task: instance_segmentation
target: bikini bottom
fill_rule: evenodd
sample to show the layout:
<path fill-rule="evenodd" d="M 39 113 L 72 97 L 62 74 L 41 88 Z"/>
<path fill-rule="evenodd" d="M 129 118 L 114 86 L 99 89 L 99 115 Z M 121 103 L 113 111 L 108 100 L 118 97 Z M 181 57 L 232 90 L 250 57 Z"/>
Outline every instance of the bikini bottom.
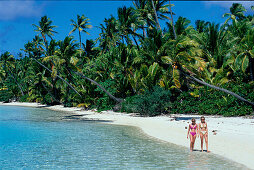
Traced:
<path fill-rule="evenodd" d="M 203 132 L 203 136 L 204 135 L 208 132 L 204 131 L 200 131 L 202 134 Z"/>
<path fill-rule="evenodd" d="M 190 132 L 191 135 L 194 136 L 196 135 L 196 132 Z"/>

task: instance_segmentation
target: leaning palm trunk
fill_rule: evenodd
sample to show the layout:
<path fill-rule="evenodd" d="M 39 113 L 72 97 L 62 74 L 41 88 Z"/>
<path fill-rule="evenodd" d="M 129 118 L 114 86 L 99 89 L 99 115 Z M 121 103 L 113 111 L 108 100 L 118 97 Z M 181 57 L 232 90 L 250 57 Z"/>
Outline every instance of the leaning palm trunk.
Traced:
<path fill-rule="evenodd" d="M 57 102 L 61 103 L 62 104 L 59 100 L 57 100 L 54 96 L 48 89 L 44 83 L 42 83 L 43 88 L 47 91 L 50 96 Z"/>
<path fill-rule="evenodd" d="M 186 76 L 187 77 L 188 77 L 193 80 L 203 85 L 210 87 L 214 89 L 219 90 L 226 93 L 231 95 L 244 102 L 247 104 L 252 105 L 250 106 L 254 107 L 254 103 L 249 101 L 233 92 L 230 91 L 223 88 L 218 87 L 207 83 L 196 78 L 192 76 L 185 73 L 183 73 L 185 72 L 181 70 L 182 74 Z"/>
<path fill-rule="evenodd" d="M 82 50 L 81 43 L 82 45 L 81 34 L 79 30 L 79 34 L 80 46 L 80 58 L 81 56 L 81 52 Z"/>
<path fill-rule="evenodd" d="M 230 91 L 216 86 L 209 84 L 194 77 L 190 75 L 189 75 L 186 73 L 181 69 L 180 68 L 181 73 L 185 76 L 188 77 L 193 80 L 201 84 L 217 90 L 219 90 L 226 93 L 231 95 L 244 102 L 247 104 L 251 105 L 254 109 L 254 103 L 249 101 L 233 92 Z M 172 14 L 171 7 L 170 5 L 170 10 L 172 22 L 172 26 L 173 26 L 175 25 L 173 23 L 173 19 Z M 175 35 L 175 39 L 177 38 L 176 35 L 175 33 Z M 170 2 L 170 0 L 169 0 L 169 4 Z M 173 28 L 174 31 L 174 28 L 174 27 Z M 174 33 L 176 32 L 175 31 L 174 32 Z"/>
<path fill-rule="evenodd" d="M 102 90 L 111 98 L 116 101 L 116 102 L 121 103 L 123 100 L 119 98 L 117 98 L 110 93 L 103 87 L 101 85 L 95 81 L 85 76 L 81 73 L 79 72 L 74 72 L 73 70 L 74 73 L 82 77 L 83 78 L 87 79 L 88 80 L 96 85 Z"/>
<path fill-rule="evenodd" d="M 161 33 L 163 37 L 163 32 L 160 25 L 157 14 L 154 4 L 154 2 L 155 1 L 151 0 L 153 8 L 155 15 L 157 25 L 159 28 L 161 32 Z"/>
<path fill-rule="evenodd" d="M 66 83 L 69 87 L 75 91 L 77 95 L 78 94 L 81 98 L 82 97 L 75 88 L 71 85 L 65 80 L 57 74 L 56 75 L 56 76 Z M 44 65 L 37 60 L 33 58 L 32 59 L 38 63 L 40 65 L 50 72 L 52 73 L 53 72 Z"/>
<path fill-rule="evenodd" d="M 170 0 L 169 1 L 169 5 L 170 11 L 171 19 L 173 30 L 174 36 L 176 40 L 177 38 L 177 37 L 174 25 L 173 17 L 173 13 L 172 12 Z"/>

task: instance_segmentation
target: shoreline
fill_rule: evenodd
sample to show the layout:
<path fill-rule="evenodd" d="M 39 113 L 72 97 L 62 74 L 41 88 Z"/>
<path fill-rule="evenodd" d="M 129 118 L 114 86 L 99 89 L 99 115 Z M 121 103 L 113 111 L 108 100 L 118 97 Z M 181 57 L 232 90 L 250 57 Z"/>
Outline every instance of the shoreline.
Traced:
<path fill-rule="evenodd" d="M 74 114 L 83 115 L 82 118 L 96 120 L 103 120 L 110 121 L 104 123 L 119 125 L 134 126 L 139 128 L 147 135 L 160 140 L 189 148 L 189 139 L 186 138 L 187 132 L 186 128 L 192 117 L 196 118 L 198 123 L 200 122 L 199 117 L 202 115 L 184 115 L 180 114 L 159 116 L 155 117 L 140 117 L 129 114 L 110 111 L 104 111 L 100 113 L 93 111 L 86 111 L 81 108 L 71 107 L 66 108 L 60 105 L 52 106 L 48 106 L 35 103 L 26 103 L 14 102 L 12 103 L 0 103 L 0 105 L 7 106 L 15 106 L 38 107 L 44 108 L 56 111 L 67 112 Z M 234 117 L 210 116 L 205 116 L 208 127 L 208 134 L 209 150 L 214 154 L 216 154 L 246 166 L 247 168 L 254 169 L 254 163 L 253 158 L 254 152 L 254 148 L 253 144 L 254 140 L 254 118 Z M 200 150 L 200 140 L 198 137 L 196 140 L 194 149 Z M 205 144 L 203 149 L 206 149 Z M 216 134 L 213 134 L 215 130 Z M 208 154 L 205 151 L 204 154 Z"/>

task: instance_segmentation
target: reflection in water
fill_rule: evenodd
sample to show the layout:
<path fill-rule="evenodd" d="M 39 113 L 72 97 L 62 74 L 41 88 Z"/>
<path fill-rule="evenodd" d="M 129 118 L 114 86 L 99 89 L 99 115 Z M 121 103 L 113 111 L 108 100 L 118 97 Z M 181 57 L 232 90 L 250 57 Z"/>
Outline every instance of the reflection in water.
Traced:
<path fill-rule="evenodd" d="M 139 130 L 133 127 L 111 125 L 107 125 L 100 123 L 91 123 L 77 120 L 71 121 L 61 120 L 66 114 L 51 111 L 43 109 L 28 108 L 20 107 L 8 107 L 0 106 L 0 167 L 3 169 L 64 169 L 153 169 L 157 168 L 164 169 L 238 169 L 244 168 L 240 165 L 223 158 L 211 154 L 203 153 L 197 151 L 190 153 L 188 148 L 178 146 L 156 140 L 146 136 Z"/>

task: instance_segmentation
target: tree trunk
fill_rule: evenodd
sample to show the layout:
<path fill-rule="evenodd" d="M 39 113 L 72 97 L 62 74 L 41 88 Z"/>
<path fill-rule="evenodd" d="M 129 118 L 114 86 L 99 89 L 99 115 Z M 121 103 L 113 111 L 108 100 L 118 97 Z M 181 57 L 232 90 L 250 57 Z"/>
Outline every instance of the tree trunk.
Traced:
<path fill-rule="evenodd" d="M 183 72 L 185 71 L 181 71 L 183 75 L 184 74 L 187 78 L 188 77 L 197 82 L 201 84 L 217 90 L 219 90 L 226 93 L 231 95 L 244 102 L 247 104 L 252 105 L 250 106 L 254 107 L 254 103 L 247 100 L 240 96 L 235 93 L 225 89 L 212 85 L 198 79 L 192 76 L 185 73 Z"/>
<path fill-rule="evenodd" d="M 159 28 L 161 32 L 161 33 L 163 37 L 163 33 L 159 22 L 156 10 L 154 4 L 154 2 L 155 1 L 151 0 L 154 12 L 156 20 L 157 25 Z"/>
<path fill-rule="evenodd" d="M 48 56 L 48 44 L 45 36 L 42 32 L 41 35 L 42 35 L 45 45 L 46 49 L 46 53 Z"/>
<path fill-rule="evenodd" d="M 57 76 L 54 80 L 54 78 L 52 78 L 52 92 L 55 97 L 58 98 L 57 93 L 56 83 L 57 81 Z"/>
<path fill-rule="evenodd" d="M 169 1 L 169 5 L 170 11 L 171 19 L 173 30 L 174 36 L 176 40 L 177 38 L 177 36 L 175 30 L 173 18 L 173 13 L 172 12 L 170 0 Z"/>
<path fill-rule="evenodd" d="M 254 81 L 254 58 L 251 58 L 251 56 L 249 61 L 251 62 L 249 62 L 250 72 L 250 80 L 253 81 Z"/>
<path fill-rule="evenodd" d="M 82 43 L 81 38 L 81 34 L 79 30 L 79 34 L 80 46 L 80 58 L 81 56 L 81 48 L 82 50 L 81 43 Z"/>
<path fill-rule="evenodd" d="M 69 87 L 75 91 L 77 95 L 78 94 L 81 98 L 82 97 L 72 85 L 71 85 L 65 80 L 57 74 L 56 75 L 56 76 L 66 83 Z M 37 63 L 47 70 L 52 73 L 53 72 L 44 65 L 37 60 L 33 58 L 31 59 L 37 62 Z"/>
<path fill-rule="evenodd" d="M 132 34 L 132 36 L 136 45 L 139 51 L 139 49 L 140 49 L 136 39 Z"/>
<path fill-rule="evenodd" d="M 101 85 L 95 81 L 85 76 L 81 73 L 79 72 L 74 72 L 73 70 L 74 73 L 82 77 L 83 78 L 87 79 L 88 80 L 96 85 L 102 90 L 111 98 L 116 101 L 116 102 L 121 103 L 123 100 L 119 98 L 117 98 L 110 93 L 103 87 Z"/>
<path fill-rule="evenodd" d="M 143 37 L 146 38 L 147 37 L 146 34 L 145 28 L 146 27 L 142 26 L 143 32 Z"/>
<path fill-rule="evenodd" d="M 47 89 L 46 85 L 42 82 L 41 83 L 43 87 L 55 101 L 60 103 L 63 104 L 58 100 L 57 100 L 51 92 Z"/>

